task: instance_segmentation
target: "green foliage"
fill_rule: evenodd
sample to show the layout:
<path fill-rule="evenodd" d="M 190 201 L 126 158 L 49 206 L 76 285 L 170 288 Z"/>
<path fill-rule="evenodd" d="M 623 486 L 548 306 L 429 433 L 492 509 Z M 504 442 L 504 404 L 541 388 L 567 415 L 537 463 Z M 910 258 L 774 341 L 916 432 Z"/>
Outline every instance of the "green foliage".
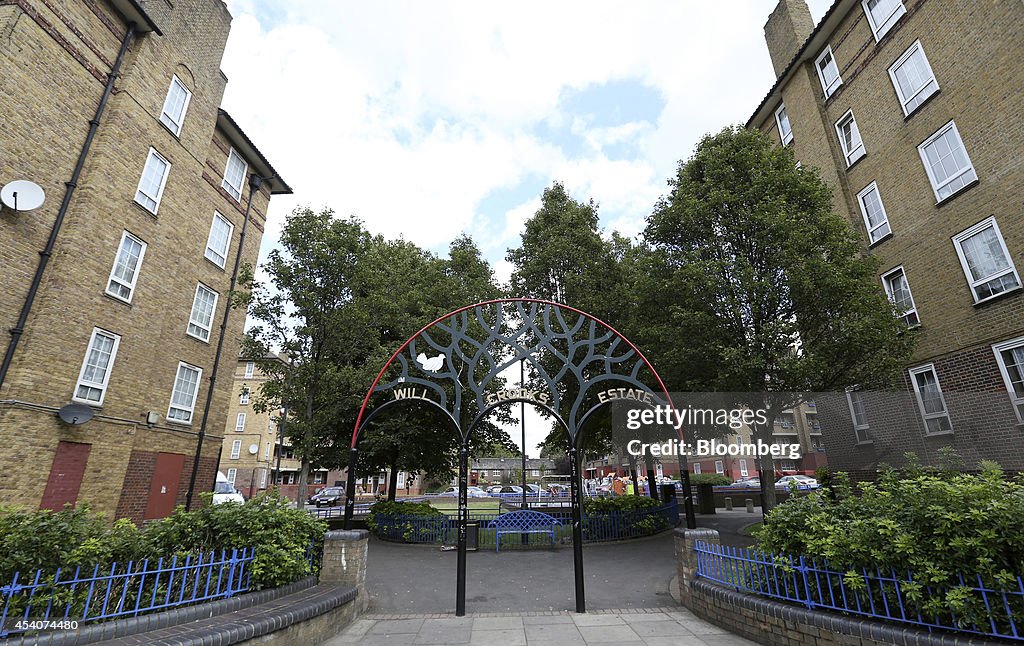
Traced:
<path fill-rule="evenodd" d="M 448 518 L 443 512 L 428 503 L 418 503 L 394 501 L 379 501 L 372 506 L 367 517 L 367 526 L 378 537 L 395 540 L 400 539 L 407 542 L 422 542 L 429 537 L 437 539 L 448 526 Z"/>
<path fill-rule="evenodd" d="M 732 480 L 728 477 L 724 475 L 715 473 L 703 473 L 699 474 L 694 474 L 690 475 L 690 482 L 694 485 L 707 485 L 722 486 L 731 484 Z"/>
<path fill-rule="evenodd" d="M 627 511 L 649 509 L 660 507 L 661 503 L 647 496 L 631 495 L 588 499 L 583 502 L 583 510 L 585 514 L 619 511 Z"/>
<path fill-rule="evenodd" d="M 584 500 L 583 536 L 618 536 L 623 538 L 649 535 L 668 528 L 668 523 L 662 516 L 653 514 L 654 510 L 660 506 L 659 502 L 646 496 L 629 495 L 625 496 Z"/>

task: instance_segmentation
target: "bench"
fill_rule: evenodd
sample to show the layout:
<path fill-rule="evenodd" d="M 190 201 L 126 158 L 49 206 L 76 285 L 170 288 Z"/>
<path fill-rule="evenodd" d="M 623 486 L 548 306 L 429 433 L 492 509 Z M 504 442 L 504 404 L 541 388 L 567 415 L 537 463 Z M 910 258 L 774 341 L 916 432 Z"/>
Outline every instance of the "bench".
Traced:
<path fill-rule="evenodd" d="M 562 523 L 550 515 L 530 510 L 519 510 L 500 515 L 489 523 L 488 527 L 496 529 L 496 551 L 500 551 L 501 535 L 506 534 L 526 534 L 531 533 L 550 534 L 552 546 L 555 540 L 554 526 L 561 526 Z"/>

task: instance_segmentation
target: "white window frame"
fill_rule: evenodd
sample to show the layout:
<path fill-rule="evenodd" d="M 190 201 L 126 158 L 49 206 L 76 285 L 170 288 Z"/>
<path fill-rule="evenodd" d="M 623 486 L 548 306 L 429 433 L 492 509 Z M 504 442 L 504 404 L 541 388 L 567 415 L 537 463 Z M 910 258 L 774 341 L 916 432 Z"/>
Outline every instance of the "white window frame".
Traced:
<path fill-rule="evenodd" d="M 233 233 L 233 223 L 226 217 L 215 210 L 204 253 L 204 257 L 211 262 L 222 269 L 225 268 L 226 262 L 230 252 L 231 244 Z M 218 220 L 227 225 L 227 234 L 225 240 L 223 249 L 219 250 L 213 247 L 213 236 Z"/>
<path fill-rule="evenodd" d="M 893 292 L 889 281 L 889 277 L 897 273 L 902 274 L 911 306 L 900 314 L 909 328 L 920 325 L 920 319 L 906 273 L 903 266 L 899 265 L 884 273 L 880 276 L 883 288 L 890 301 L 896 304 Z M 909 319 L 912 315 L 914 320 Z"/>
<path fill-rule="evenodd" d="M 240 393 L 239 401 L 239 405 L 248 405 L 250 401 L 250 397 L 251 393 L 248 387 L 244 387 Z"/>
<path fill-rule="evenodd" d="M 203 369 L 199 367 L 183 362 L 179 362 L 175 373 L 174 382 L 172 388 L 171 398 L 166 418 L 168 422 L 178 424 L 191 425 L 194 414 L 195 404 L 197 400 L 202 380 Z M 178 378 L 183 370 L 195 371 L 197 375 L 195 389 L 192 395 L 192 402 L 188 405 L 176 405 L 174 402 L 174 396 L 177 391 Z M 180 419 L 172 416 L 176 412 L 184 412 L 188 414 L 188 419 Z"/>
<path fill-rule="evenodd" d="M 843 83 L 836 59 L 829 45 L 823 50 L 815 60 L 815 68 L 826 99 L 832 95 Z M 835 68 L 836 78 L 829 84 L 826 80 L 821 68 L 820 63 L 827 56 L 831 56 L 831 65 Z"/>
<path fill-rule="evenodd" d="M 866 155 L 866 148 L 851 108 L 835 124 L 835 129 L 847 163 L 848 168 L 865 155 Z M 843 126 L 848 120 L 851 124 L 852 128 L 852 134 L 856 134 L 856 142 L 851 150 L 847 148 L 847 143 L 843 135 Z"/>
<path fill-rule="evenodd" d="M 240 459 L 242 439 L 234 439 L 231 446 L 230 459 Z"/>
<path fill-rule="evenodd" d="M 313 475 L 313 484 L 325 484 L 326 480 L 326 472 L 322 471 L 315 471 Z"/>
<path fill-rule="evenodd" d="M 953 430 L 948 406 L 945 401 L 944 394 L 939 380 L 933 364 L 929 363 L 924 365 L 909 369 L 910 380 L 914 389 L 920 412 L 924 421 L 925 435 L 930 436 L 952 434 Z M 927 372 L 931 372 L 935 379 L 938 395 L 943 408 L 942 412 L 927 413 L 925 407 L 921 391 L 916 376 Z M 935 432 L 930 432 L 928 428 L 928 420 L 945 418 L 949 427 L 948 429 Z"/>
<path fill-rule="evenodd" d="M 246 412 L 238 412 L 236 419 L 235 432 L 245 432 L 246 416 Z"/>
<path fill-rule="evenodd" d="M 715 462 L 716 474 L 724 474 L 725 472 L 724 465 L 724 461 L 720 460 L 716 460 Z"/>
<path fill-rule="evenodd" d="M 265 468 L 260 469 L 260 481 L 259 487 L 262 489 L 266 487 L 268 474 L 268 470 Z"/>
<path fill-rule="evenodd" d="M 187 327 L 186 328 L 186 334 L 205 343 L 209 343 L 211 333 L 213 324 L 216 317 L 216 310 L 219 299 L 219 293 L 200 282 L 197 285 Z M 210 318 L 209 322 L 204 324 L 203 322 L 195 318 L 197 311 L 196 309 L 199 302 L 199 297 L 202 290 L 213 294 L 213 301 L 210 311 Z M 193 326 L 199 330 L 199 334 L 193 331 Z"/>
<path fill-rule="evenodd" d="M 869 422 L 866 411 L 866 404 L 864 400 L 862 391 L 855 388 L 851 388 L 846 391 L 847 400 L 857 444 L 866 444 L 873 443 L 873 438 L 871 434 Z M 863 420 L 859 422 L 853 398 L 856 393 L 863 410 Z"/>
<path fill-rule="evenodd" d="M 1021 280 L 1010 255 L 1003 237 L 994 216 L 991 216 L 952 237 L 966 279 L 970 288 L 975 303 L 981 303 L 1001 296 L 1007 293 L 1021 289 Z M 993 228 L 1008 266 L 1008 268 L 999 273 L 977 280 L 972 276 L 966 255 L 961 244 L 966 240 L 990 227 Z M 1007 274 L 1012 274 L 1017 282 L 1016 286 L 979 299 L 977 287 Z"/>
<path fill-rule="evenodd" d="M 872 245 L 892 235 L 892 228 L 888 218 L 880 192 L 876 181 L 873 181 L 856 195 L 868 236 L 869 245 Z M 882 216 L 882 220 L 879 224 L 872 226 L 869 218 L 869 214 L 866 199 L 871 193 L 875 193 Z"/>
<path fill-rule="evenodd" d="M 120 240 L 108 280 L 105 292 L 112 297 L 130 304 L 133 298 L 137 282 L 148 245 L 142 240 L 125 230 Z M 126 281 L 116 275 L 126 241 L 130 239 L 142 246 L 130 281 Z M 115 283 L 127 289 L 129 293 L 127 297 L 122 296 L 111 288 L 111 283 Z"/>
<path fill-rule="evenodd" d="M 244 188 L 246 175 L 248 169 L 248 165 L 244 158 L 236 151 L 234 147 L 231 147 L 226 164 L 222 181 L 222 187 L 237 201 L 241 202 L 242 193 Z M 242 165 L 242 171 L 240 177 L 238 187 L 231 183 L 228 178 L 228 172 L 231 166 L 231 162 L 233 157 L 238 159 Z"/>
<path fill-rule="evenodd" d="M 135 201 L 141 206 L 155 215 L 158 211 L 159 207 L 169 174 L 171 167 L 171 163 L 153 148 L 150 146 L 146 159 L 135 196 Z M 159 186 L 156 196 L 150 195 L 143 190 L 143 184 L 146 176 L 146 172 L 154 158 L 165 165 L 164 171 L 160 179 Z M 155 202 L 152 208 L 147 204 L 139 199 L 140 194 L 144 197 Z"/>
<path fill-rule="evenodd" d="M 784 103 L 782 103 L 775 111 L 775 118 L 780 136 L 781 144 L 784 146 L 790 144 L 794 139 L 791 122 L 788 116 L 788 112 Z M 784 132 L 783 127 L 783 117 L 784 117 L 785 123 L 788 127 L 788 132 Z"/>
<path fill-rule="evenodd" d="M 898 6 L 894 8 L 891 14 L 883 18 L 879 24 L 876 19 L 868 7 L 868 0 L 862 0 L 862 5 L 870 27 L 877 43 L 907 11 L 902 1 L 898 0 Z"/>
<path fill-rule="evenodd" d="M 1003 353 L 1019 348 L 1024 349 L 1024 336 L 995 344 L 992 347 L 994 353 L 1006 386 L 1010 400 L 1019 423 L 1024 424 L 1024 394 L 1018 395 L 1012 379 Z M 1024 380 L 1024 363 L 1016 368 Z"/>
<path fill-rule="evenodd" d="M 246 363 L 244 377 L 248 379 L 253 378 L 254 374 L 254 361 L 250 361 Z"/>
<path fill-rule="evenodd" d="M 741 477 L 748 477 L 749 474 L 747 464 L 747 459 L 739 459 L 739 468 Z"/>
<path fill-rule="evenodd" d="M 977 181 L 978 176 L 954 121 L 951 120 L 918 146 L 918 151 L 938 204 L 958 194 Z M 940 185 L 933 173 L 933 169 L 924 150 L 950 130 L 954 132 L 967 162 L 967 166 L 962 169 L 955 175 L 947 179 Z M 948 185 L 967 175 L 973 175 L 973 177 L 965 180 L 962 186 L 948 195 L 942 196 L 940 191 Z"/>
<path fill-rule="evenodd" d="M 701 464 L 700 462 L 696 462 L 692 464 L 693 468 L 693 473 L 696 474 L 701 474 Z"/>
<path fill-rule="evenodd" d="M 264 455 L 264 460 L 268 460 L 270 459 L 270 455 L 273 444 L 273 442 L 268 441 L 265 446 Z"/>
<path fill-rule="evenodd" d="M 916 40 L 888 70 L 890 77 L 904 113 L 908 117 L 925 103 L 927 98 L 938 92 L 940 88 L 920 41 Z M 913 57 L 919 54 L 922 60 L 925 68 L 931 76 L 931 80 L 925 83 L 910 96 L 905 96 L 896 75 L 897 70 L 905 64 Z M 925 93 L 930 86 L 932 90 Z"/>
<path fill-rule="evenodd" d="M 99 407 L 103 404 L 120 341 L 121 336 L 99 328 L 93 328 L 86 350 L 77 380 L 73 391 L 72 400 L 90 405 Z M 113 341 L 109 357 L 101 381 L 87 381 L 85 377 L 90 356 L 93 350 L 94 342 L 99 335 Z M 95 400 L 79 397 L 78 392 L 81 386 L 100 390 L 99 400 Z"/>
<path fill-rule="evenodd" d="M 192 93 L 184 83 L 176 75 L 172 75 L 172 79 L 161 111 L 160 122 L 173 134 L 177 137 L 180 134 L 189 105 Z M 172 117 L 168 111 L 168 104 L 171 99 L 172 93 L 176 86 L 185 93 L 185 97 L 180 114 L 176 120 Z"/>

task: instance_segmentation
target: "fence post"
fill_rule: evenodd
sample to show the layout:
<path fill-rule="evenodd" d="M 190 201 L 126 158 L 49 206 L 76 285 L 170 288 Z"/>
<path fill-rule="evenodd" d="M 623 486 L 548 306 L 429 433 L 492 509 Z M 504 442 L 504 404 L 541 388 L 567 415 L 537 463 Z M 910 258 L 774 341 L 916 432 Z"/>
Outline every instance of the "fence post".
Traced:
<path fill-rule="evenodd" d="M 238 549 L 232 549 L 232 554 L 229 562 L 230 564 L 228 581 L 227 586 L 227 593 L 225 596 L 230 597 L 235 594 L 235 587 L 236 569 L 238 562 Z M 176 555 L 175 557 L 175 565 L 176 563 Z"/>
<path fill-rule="evenodd" d="M 320 576 L 320 583 L 352 586 L 357 589 L 356 610 L 360 612 L 368 607 L 369 601 L 365 587 L 368 539 L 370 533 L 366 530 L 337 530 L 327 532 L 324 541 L 324 548 Z"/>
<path fill-rule="evenodd" d="M 815 604 L 811 597 L 811 591 L 807 574 L 807 569 L 805 557 L 802 554 L 799 559 L 799 565 L 796 569 L 802 574 L 803 588 L 803 593 L 800 597 L 800 599 L 808 609 L 812 609 Z"/>
<path fill-rule="evenodd" d="M 719 534 L 716 530 L 704 528 L 692 529 L 679 528 L 674 531 L 675 546 L 678 571 L 678 587 L 680 604 L 692 608 L 692 600 L 690 589 L 693 583 L 697 578 L 697 554 L 695 550 L 695 544 L 698 540 L 717 545 L 721 544 Z"/>

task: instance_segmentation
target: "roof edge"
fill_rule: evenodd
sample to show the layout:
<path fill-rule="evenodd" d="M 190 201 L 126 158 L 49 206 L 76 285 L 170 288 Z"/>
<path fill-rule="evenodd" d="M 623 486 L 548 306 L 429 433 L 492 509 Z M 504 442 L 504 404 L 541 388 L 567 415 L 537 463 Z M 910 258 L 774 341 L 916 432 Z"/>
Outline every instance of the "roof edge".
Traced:
<path fill-rule="evenodd" d="M 224 131 L 235 146 L 256 168 L 259 173 L 266 181 L 270 183 L 272 195 L 285 194 L 293 194 L 292 190 L 255 145 L 244 132 L 233 118 L 222 108 L 218 108 L 217 126 Z"/>
<path fill-rule="evenodd" d="M 135 23 L 135 31 L 146 33 L 147 32 L 153 32 L 160 36 L 164 35 L 157 25 L 137 0 L 109 0 L 115 9 L 130 23 Z"/>

